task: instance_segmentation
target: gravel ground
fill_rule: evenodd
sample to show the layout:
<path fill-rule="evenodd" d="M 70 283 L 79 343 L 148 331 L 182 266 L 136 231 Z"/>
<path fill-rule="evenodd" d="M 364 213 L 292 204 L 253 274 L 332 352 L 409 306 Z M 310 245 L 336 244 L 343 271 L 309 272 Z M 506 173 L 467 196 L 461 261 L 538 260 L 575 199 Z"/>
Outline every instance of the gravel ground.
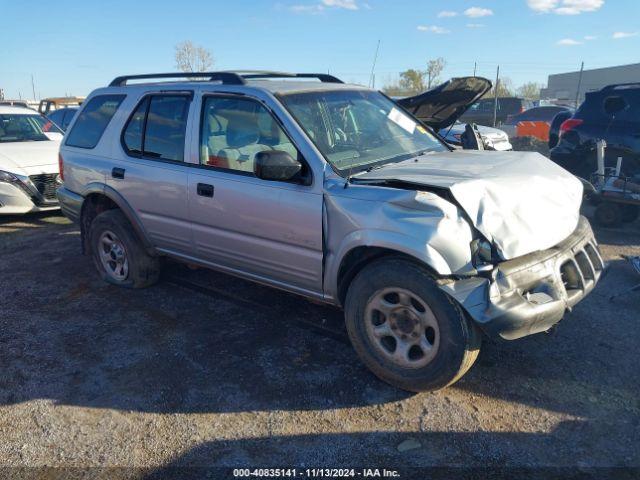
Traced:
<path fill-rule="evenodd" d="M 381 383 L 362 366 L 346 340 L 340 311 L 220 274 L 169 263 L 159 285 L 140 291 L 121 290 L 98 281 L 90 260 L 80 254 L 79 230 L 55 213 L 0 220 L 0 466 L 143 467 L 163 472 L 167 466 L 370 466 L 587 467 L 640 466 L 640 418 L 638 354 L 640 292 L 609 304 L 609 295 L 640 280 L 618 255 L 640 253 L 640 223 L 597 233 L 605 258 L 611 262 L 610 272 L 593 294 L 575 308 L 552 334 L 542 334 L 512 342 L 485 342 L 477 363 L 458 384 L 437 393 L 407 394 Z"/>

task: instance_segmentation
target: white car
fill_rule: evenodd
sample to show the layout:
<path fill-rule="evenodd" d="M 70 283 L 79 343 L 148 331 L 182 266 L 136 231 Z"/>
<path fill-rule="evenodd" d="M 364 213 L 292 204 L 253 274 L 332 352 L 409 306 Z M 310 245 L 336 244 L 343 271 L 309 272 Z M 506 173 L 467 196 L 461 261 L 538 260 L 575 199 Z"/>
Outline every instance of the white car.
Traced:
<path fill-rule="evenodd" d="M 508 134 L 503 130 L 491 127 L 478 125 L 477 128 L 481 138 L 486 148 L 498 151 L 512 151 L 513 147 L 510 142 Z M 456 122 L 450 127 L 442 129 L 438 132 L 450 145 L 461 146 L 462 144 L 461 138 L 467 125 L 460 122 Z"/>
<path fill-rule="evenodd" d="M 0 106 L 0 215 L 29 213 L 59 208 L 56 191 L 60 183 L 58 156 L 59 145 L 63 137 L 61 130 L 52 122 L 42 115 L 30 109 L 12 106 Z"/>

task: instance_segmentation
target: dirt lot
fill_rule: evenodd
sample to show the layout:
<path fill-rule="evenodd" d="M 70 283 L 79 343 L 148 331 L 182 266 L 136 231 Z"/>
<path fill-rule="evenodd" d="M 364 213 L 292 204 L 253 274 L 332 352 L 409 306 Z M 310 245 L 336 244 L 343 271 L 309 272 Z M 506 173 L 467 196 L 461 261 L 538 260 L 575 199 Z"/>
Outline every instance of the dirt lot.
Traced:
<path fill-rule="evenodd" d="M 161 468 L 168 466 L 363 466 L 376 467 L 465 465 L 506 467 L 535 466 L 573 467 L 640 466 L 640 383 L 638 355 L 640 292 L 609 304 L 611 294 L 638 281 L 630 267 L 618 258 L 621 253 L 640 254 L 640 224 L 597 233 L 611 271 L 591 296 L 567 316 L 556 331 L 513 342 L 485 343 L 477 363 L 462 381 L 444 391 L 414 395 L 401 392 L 378 381 L 360 363 L 346 340 L 339 312 L 296 297 L 216 273 L 169 264 L 159 285 L 142 291 L 125 291 L 98 281 L 89 259 L 81 255 L 77 228 L 56 214 L 0 219 L 0 466 L 113 466 Z"/>

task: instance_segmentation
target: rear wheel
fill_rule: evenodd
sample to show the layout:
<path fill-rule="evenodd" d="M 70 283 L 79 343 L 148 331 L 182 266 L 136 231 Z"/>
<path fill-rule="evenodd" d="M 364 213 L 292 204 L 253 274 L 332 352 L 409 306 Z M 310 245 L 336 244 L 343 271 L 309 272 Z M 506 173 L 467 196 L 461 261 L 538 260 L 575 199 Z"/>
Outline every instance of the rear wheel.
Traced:
<path fill-rule="evenodd" d="M 481 340 L 478 330 L 467 318 L 461 308 L 438 287 L 427 271 L 409 260 L 393 258 L 380 260 L 364 268 L 355 278 L 349 288 L 345 305 L 345 314 L 348 333 L 356 351 L 364 363 L 380 378 L 390 384 L 409 391 L 435 390 L 454 383 L 472 366 L 479 352 Z"/>
<path fill-rule="evenodd" d="M 622 220 L 622 212 L 621 205 L 614 203 L 605 201 L 598 204 L 594 213 L 595 219 L 597 224 L 603 227 L 610 228 L 618 226 Z"/>
<path fill-rule="evenodd" d="M 90 248 L 94 263 L 101 277 L 107 282 L 129 288 L 141 288 L 149 286 L 157 282 L 160 270 L 158 258 L 149 255 L 133 231 L 130 223 L 121 211 L 117 209 L 112 209 L 99 214 L 92 222 L 90 228 Z"/>
<path fill-rule="evenodd" d="M 624 204 L 626 205 L 622 205 L 622 211 L 621 213 L 622 217 L 622 221 L 625 222 L 630 223 L 635 221 L 639 218 L 640 214 L 640 206 L 634 205 Z"/>

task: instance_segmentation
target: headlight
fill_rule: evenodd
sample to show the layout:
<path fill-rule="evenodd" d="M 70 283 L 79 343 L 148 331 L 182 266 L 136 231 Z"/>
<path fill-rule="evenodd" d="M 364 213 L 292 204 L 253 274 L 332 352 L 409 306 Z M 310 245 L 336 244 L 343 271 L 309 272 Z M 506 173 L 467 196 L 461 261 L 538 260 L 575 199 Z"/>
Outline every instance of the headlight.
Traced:
<path fill-rule="evenodd" d="M 475 268 L 479 271 L 488 271 L 494 269 L 493 260 L 493 252 L 491 244 L 487 241 L 483 239 L 474 239 L 471 243 L 472 262 Z"/>
<path fill-rule="evenodd" d="M 19 183 L 20 181 L 16 176 L 8 172 L 2 171 L 0 169 L 0 182 L 11 183 Z"/>

